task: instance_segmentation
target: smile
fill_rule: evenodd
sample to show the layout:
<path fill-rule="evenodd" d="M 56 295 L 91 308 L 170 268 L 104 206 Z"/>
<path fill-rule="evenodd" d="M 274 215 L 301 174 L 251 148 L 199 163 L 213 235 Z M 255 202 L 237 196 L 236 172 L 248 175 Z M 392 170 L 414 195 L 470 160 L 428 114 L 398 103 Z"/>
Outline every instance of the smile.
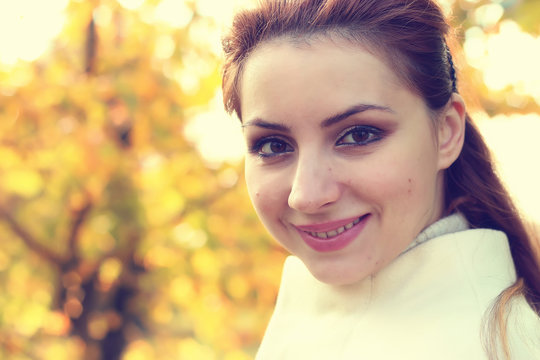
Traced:
<path fill-rule="evenodd" d="M 315 237 L 322 239 L 326 239 L 334 237 L 342 233 L 346 230 L 348 230 L 352 228 L 352 227 L 360 222 L 360 218 L 358 218 L 353 221 L 349 223 L 334 230 L 332 230 L 328 232 L 310 232 L 308 231 L 309 234 Z"/>
<path fill-rule="evenodd" d="M 340 250 L 345 247 L 356 239 L 362 231 L 370 217 L 370 214 L 366 214 L 360 217 L 342 220 L 321 224 L 296 226 L 300 236 L 305 243 L 314 250 L 318 252 L 328 252 Z"/>

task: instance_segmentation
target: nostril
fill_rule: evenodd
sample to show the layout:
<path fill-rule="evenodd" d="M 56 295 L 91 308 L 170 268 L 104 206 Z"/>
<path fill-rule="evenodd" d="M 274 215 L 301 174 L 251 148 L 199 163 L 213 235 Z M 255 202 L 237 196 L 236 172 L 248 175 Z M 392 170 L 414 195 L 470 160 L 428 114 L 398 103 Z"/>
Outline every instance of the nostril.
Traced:
<path fill-rule="evenodd" d="M 341 197 L 341 186 L 334 173 L 334 166 L 325 161 L 319 156 L 308 156 L 304 154 L 304 157 L 298 160 L 292 180 L 288 202 L 290 208 L 307 213 L 313 213 L 319 211 L 322 207 L 326 207 L 335 202 Z"/>
<path fill-rule="evenodd" d="M 289 207 L 302 212 L 309 213 L 318 212 L 322 207 L 327 207 L 336 202 L 340 196 L 340 190 L 336 187 L 328 185 L 324 187 L 315 187 L 300 189 L 297 188 L 292 190 L 289 196 L 288 201 Z"/>

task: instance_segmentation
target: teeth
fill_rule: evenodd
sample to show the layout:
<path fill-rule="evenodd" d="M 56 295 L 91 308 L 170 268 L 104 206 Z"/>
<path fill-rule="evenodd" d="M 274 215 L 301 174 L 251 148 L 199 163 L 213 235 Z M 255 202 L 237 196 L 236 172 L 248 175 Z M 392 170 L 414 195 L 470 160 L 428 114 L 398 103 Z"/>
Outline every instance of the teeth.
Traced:
<path fill-rule="evenodd" d="M 360 222 L 360 218 L 357 218 L 352 222 L 343 226 L 338 228 L 338 229 L 327 232 L 307 232 L 311 235 L 318 238 L 325 239 L 337 236 L 347 230 L 351 229 L 352 227 Z"/>
<path fill-rule="evenodd" d="M 328 237 L 333 237 L 337 235 L 339 233 L 335 230 L 331 231 L 327 233 Z"/>

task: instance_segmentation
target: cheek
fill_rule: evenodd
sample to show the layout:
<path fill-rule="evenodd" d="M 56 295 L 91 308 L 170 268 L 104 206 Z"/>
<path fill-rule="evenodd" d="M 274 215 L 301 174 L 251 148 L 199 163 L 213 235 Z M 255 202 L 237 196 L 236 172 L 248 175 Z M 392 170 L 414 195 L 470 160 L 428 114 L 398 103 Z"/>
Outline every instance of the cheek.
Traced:
<path fill-rule="evenodd" d="M 402 166 L 399 162 L 391 162 L 387 163 L 381 163 L 377 168 L 373 167 L 374 171 L 369 176 L 369 178 L 365 178 L 362 182 L 364 185 L 368 194 L 370 193 L 381 199 L 389 198 L 393 198 L 397 196 L 411 194 L 411 196 L 414 189 L 412 185 L 413 181 L 413 174 L 409 171 L 412 170 Z"/>
<path fill-rule="evenodd" d="M 281 208 L 281 204 L 286 203 L 287 199 L 287 195 L 282 182 L 277 179 L 266 172 L 257 167 L 251 167 L 246 162 L 246 181 L 248 192 L 254 207 L 259 216 L 263 221 L 267 218 L 271 217 Z"/>
<path fill-rule="evenodd" d="M 392 206 L 405 207 L 407 208 L 412 207 L 422 198 L 428 194 L 429 181 L 421 164 L 414 162 L 407 162 L 402 159 L 395 159 L 394 161 L 384 162 L 380 162 L 371 166 L 367 166 L 363 169 L 371 169 L 371 171 L 363 171 L 352 174 L 351 178 L 347 179 L 348 184 L 372 202 L 385 207 Z"/>
<path fill-rule="evenodd" d="M 247 190 L 253 205 L 258 213 L 261 202 L 261 197 L 263 200 L 266 195 L 264 191 L 264 186 L 261 186 L 261 177 L 259 173 L 255 171 L 250 167 L 246 163 L 246 170 L 245 168 Z"/>
<path fill-rule="evenodd" d="M 388 200 L 387 206 L 393 206 L 398 211 L 410 215 L 429 212 L 434 203 L 437 188 L 436 185 L 437 172 L 425 163 L 409 163 L 411 166 L 397 168 L 385 177 L 380 177 L 386 182 L 383 186 L 386 190 L 386 197 Z"/>

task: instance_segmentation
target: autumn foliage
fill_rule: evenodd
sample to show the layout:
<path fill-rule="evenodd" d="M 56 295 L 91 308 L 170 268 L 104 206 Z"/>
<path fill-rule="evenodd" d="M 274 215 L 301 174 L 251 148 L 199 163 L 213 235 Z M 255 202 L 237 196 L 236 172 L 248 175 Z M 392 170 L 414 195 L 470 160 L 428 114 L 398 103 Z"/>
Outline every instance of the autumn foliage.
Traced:
<path fill-rule="evenodd" d="M 0 238 L 0 358 L 19 359 L 250 359 L 256 349 L 274 302 L 284 253 L 273 246 L 253 213 L 243 186 L 239 164 L 206 165 L 183 132 L 190 112 L 203 109 L 217 91 L 220 79 L 219 58 L 189 36 L 194 27 L 213 26 L 210 19 L 195 16 L 181 29 L 146 22 L 135 12 L 126 11 L 114 1 L 101 1 L 110 11 L 109 22 L 96 21 L 96 1 L 72 2 L 68 8 L 68 22 L 50 53 L 33 63 L 22 63 L 0 73 Z M 198 81 L 186 91 L 176 79 L 186 72 Z M 174 46 L 165 57 L 157 48 L 166 40 Z M 200 66 L 189 68 L 188 57 Z"/>

